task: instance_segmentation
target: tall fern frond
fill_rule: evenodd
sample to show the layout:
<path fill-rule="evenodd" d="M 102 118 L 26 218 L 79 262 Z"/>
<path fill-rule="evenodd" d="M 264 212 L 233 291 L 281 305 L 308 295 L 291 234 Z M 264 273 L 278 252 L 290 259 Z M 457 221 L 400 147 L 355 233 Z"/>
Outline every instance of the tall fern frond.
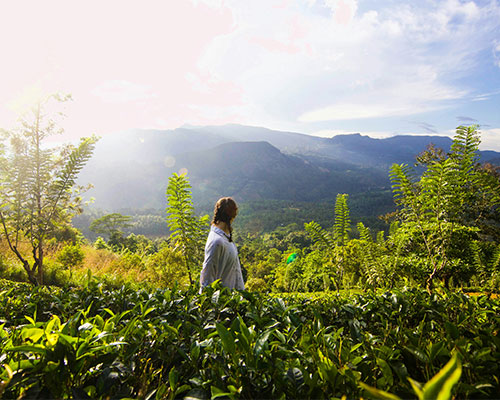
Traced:
<path fill-rule="evenodd" d="M 461 126 L 457 127 L 451 148 L 451 157 L 458 162 L 462 170 L 465 174 L 469 172 L 477 162 L 479 158 L 478 151 L 480 140 L 480 134 L 478 131 L 478 125 L 465 126 Z"/>
<path fill-rule="evenodd" d="M 357 225 L 357 228 L 360 235 L 360 239 L 367 242 L 373 242 L 373 239 L 369 228 L 364 226 L 365 225 L 361 222 L 360 221 Z"/>
<path fill-rule="evenodd" d="M 346 244 L 349 239 L 350 223 L 350 212 L 347 204 L 348 194 L 337 194 L 335 206 L 335 213 L 334 236 L 337 244 L 342 246 Z"/>
<path fill-rule="evenodd" d="M 486 279 L 487 273 L 486 267 L 481 258 L 481 250 L 477 242 L 473 240 L 470 244 L 470 248 L 472 252 L 472 262 L 475 270 L 481 279 L 482 283 Z"/>
<path fill-rule="evenodd" d="M 385 232 L 383 231 L 378 231 L 376 237 L 376 242 L 379 246 L 383 246 L 385 243 Z"/>
<path fill-rule="evenodd" d="M 495 271 L 500 270 L 500 244 L 498 244 L 494 252 L 493 253 L 490 266 L 491 271 Z"/>
<path fill-rule="evenodd" d="M 390 179 L 392 186 L 393 194 L 395 203 L 402 208 L 402 212 L 405 213 L 418 212 L 419 208 L 418 201 L 418 187 L 415 182 L 416 180 L 414 171 L 406 164 L 393 164 L 390 169 Z"/>
<path fill-rule="evenodd" d="M 51 207 L 55 208 L 60 198 L 64 196 L 75 185 L 77 176 L 88 161 L 92 155 L 95 145 L 98 140 L 97 136 L 93 136 L 88 138 L 83 138 L 78 146 L 74 148 L 68 156 L 68 159 L 62 170 L 57 174 L 54 182 L 49 189 L 48 197 Z"/>
<path fill-rule="evenodd" d="M 313 221 L 304 224 L 304 227 L 310 236 L 313 242 L 319 244 L 319 245 L 328 249 L 333 249 L 336 244 L 334 239 L 331 233 L 322 228 L 317 222 Z"/>

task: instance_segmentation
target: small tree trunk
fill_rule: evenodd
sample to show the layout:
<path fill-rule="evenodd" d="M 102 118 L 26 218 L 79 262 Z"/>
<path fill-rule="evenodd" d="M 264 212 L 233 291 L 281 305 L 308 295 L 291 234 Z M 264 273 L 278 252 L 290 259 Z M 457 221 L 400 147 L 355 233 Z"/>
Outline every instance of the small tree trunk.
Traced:
<path fill-rule="evenodd" d="M 39 247 L 38 252 L 39 252 L 38 259 L 38 283 L 39 285 L 43 285 L 43 259 L 44 255 L 43 250 L 43 241 L 44 240 L 40 239 Z"/>
<path fill-rule="evenodd" d="M 38 283 L 35 273 L 35 271 L 31 269 L 28 262 L 24 260 L 23 261 L 23 266 L 28 276 L 28 279 L 30 283 L 36 286 Z"/>

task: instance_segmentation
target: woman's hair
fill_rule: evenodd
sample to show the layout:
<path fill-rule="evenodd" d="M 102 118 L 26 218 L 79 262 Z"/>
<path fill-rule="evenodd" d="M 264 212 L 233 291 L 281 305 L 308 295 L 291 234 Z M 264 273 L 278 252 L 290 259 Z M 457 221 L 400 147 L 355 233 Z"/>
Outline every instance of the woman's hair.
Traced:
<path fill-rule="evenodd" d="M 216 224 L 220 222 L 226 223 L 230 233 L 229 241 L 232 241 L 232 231 L 231 220 L 236 217 L 238 208 L 235 201 L 230 197 L 223 197 L 218 200 L 215 205 L 214 211 L 214 215 L 212 220 L 212 224 Z"/>

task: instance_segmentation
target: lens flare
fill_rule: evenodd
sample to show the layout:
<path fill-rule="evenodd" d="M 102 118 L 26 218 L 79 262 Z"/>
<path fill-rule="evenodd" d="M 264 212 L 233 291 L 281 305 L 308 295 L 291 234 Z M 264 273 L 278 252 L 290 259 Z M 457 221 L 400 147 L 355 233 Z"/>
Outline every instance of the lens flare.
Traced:
<path fill-rule="evenodd" d="M 178 171 L 178 175 L 187 175 L 188 173 L 188 169 L 186 168 L 182 168 Z"/>
<path fill-rule="evenodd" d="M 167 156 L 166 158 L 165 156 L 164 163 L 165 167 L 170 168 L 174 167 L 176 162 L 176 161 L 175 157 L 171 156 Z"/>

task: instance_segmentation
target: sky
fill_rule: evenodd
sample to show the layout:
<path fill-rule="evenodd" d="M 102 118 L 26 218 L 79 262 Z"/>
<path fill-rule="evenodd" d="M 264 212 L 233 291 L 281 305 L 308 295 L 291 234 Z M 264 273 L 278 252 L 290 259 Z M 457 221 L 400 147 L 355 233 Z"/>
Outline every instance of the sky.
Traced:
<path fill-rule="evenodd" d="M 452 135 L 458 125 L 479 124 L 482 134 L 481 148 L 500 151 L 500 1 L 418 0 L 146 0 L 128 1 L 17 0 L 0 2 L 0 127 L 9 128 L 15 125 L 17 116 L 37 97 L 56 92 L 72 94 L 73 101 L 64 105 L 66 117 L 62 123 L 68 140 L 93 134 L 103 135 L 135 128 L 172 129 L 185 125 L 218 125 L 234 123 L 329 137 L 333 135 L 358 132 L 376 138 L 403 134 Z"/>

